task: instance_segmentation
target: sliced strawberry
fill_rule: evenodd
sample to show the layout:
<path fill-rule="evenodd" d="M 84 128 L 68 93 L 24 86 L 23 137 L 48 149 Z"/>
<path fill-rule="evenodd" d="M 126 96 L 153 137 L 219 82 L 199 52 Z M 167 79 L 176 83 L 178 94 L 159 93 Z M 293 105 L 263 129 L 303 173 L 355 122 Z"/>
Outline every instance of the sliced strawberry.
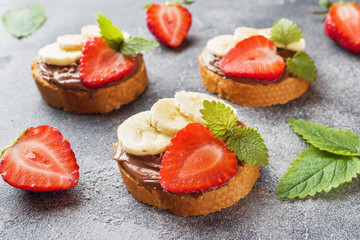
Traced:
<path fill-rule="evenodd" d="M 180 5 L 176 4 L 169 5 L 159 4 L 152 4 L 147 10 L 146 15 L 147 25 L 150 31 L 159 41 L 168 46 L 173 48 L 177 47 L 182 43 L 186 36 L 191 26 L 192 17 L 189 11 L 184 7 Z"/>
<path fill-rule="evenodd" d="M 1 159 L 0 168 L 0 172 L 5 182 L 16 188 L 32 191 L 48 191 L 63 190 L 75 187 L 78 182 L 79 174 L 75 156 L 71 148 L 69 143 L 56 128 L 48 126 L 41 126 L 30 128 L 21 135 L 11 147 L 5 149 Z"/>
<path fill-rule="evenodd" d="M 285 68 L 285 63 L 281 56 L 277 55 L 276 50 L 276 45 L 270 40 L 262 36 L 258 35 L 247 38 L 241 41 L 222 58 L 220 62 L 220 67 L 223 71 L 225 73 L 232 76 L 256 79 L 267 81 L 275 80 L 281 76 Z"/>
<path fill-rule="evenodd" d="M 325 19 L 324 29 L 326 34 L 340 45 L 347 50 L 352 52 L 358 54 L 360 53 L 360 6 L 354 3 L 350 2 L 346 3 L 342 2 L 334 4 L 330 7 L 329 12 Z"/>
<path fill-rule="evenodd" d="M 85 85 L 90 88 L 98 88 L 117 80 L 129 74 L 135 67 L 136 63 L 132 56 L 125 56 L 107 46 L 107 45 L 102 38 L 93 38 L 85 43 L 82 52 L 82 56 L 80 60 L 80 78 Z"/>
<path fill-rule="evenodd" d="M 180 193 L 202 191 L 222 185 L 235 175 L 238 167 L 238 161 L 233 151 L 229 150 L 223 141 L 213 136 L 209 129 L 198 123 L 190 123 L 183 129 L 177 132 L 176 136 L 171 140 L 171 144 L 166 148 L 166 152 L 163 157 L 160 172 L 160 183 L 163 189 L 173 192 Z"/>

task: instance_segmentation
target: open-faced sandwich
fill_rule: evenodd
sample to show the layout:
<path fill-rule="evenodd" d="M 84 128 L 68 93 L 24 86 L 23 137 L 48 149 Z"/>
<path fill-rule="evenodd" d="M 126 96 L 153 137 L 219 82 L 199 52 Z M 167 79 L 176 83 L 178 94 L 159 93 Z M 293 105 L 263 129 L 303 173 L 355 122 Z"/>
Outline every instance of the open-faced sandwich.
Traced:
<path fill-rule="evenodd" d="M 252 107 L 264 107 L 279 104 L 284 104 L 291 100 L 299 97 L 308 89 L 310 81 L 315 83 L 317 74 L 316 68 L 310 56 L 304 52 L 305 48 L 305 41 L 302 37 L 302 33 L 296 24 L 290 20 L 286 19 L 282 19 L 274 24 L 272 28 L 260 29 L 241 27 L 236 29 L 234 35 L 221 35 L 209 40 L 205 48 L 199 57 L 201 76 L 205 87 L 212 93 L 217 93 L 220 97 L 225 98 L 236 104 Z"/>
<path fill-rule="evenodd" d="M 45 102 L 54 107 L 76 114 L 99 113 L 105 113 L 120 108 L 121 105 L 129 103 L 139 96 L 146 88 L 148 84 L 148 80 L 144 61 L 142 53 L 151 50 L 160 44 L 141 38 L 132 36 L 120 30 L 101 14 L 98 17 L 99 26 L 93 25 L 88 25 L 82 28 L 82 34 L 65 35 L 57 37 L 57 42 L 47 45 L 40 50 L 38 55 L 34 60 L 32 64 L 32 74 L 35 80 L 37 86 Z"/>
<path fill-rule="evenodd" d="M 149 111 L 140 112 L 124 121 L 118 128 L 118 141 L 115 145 L 115 155 L 125 186 L 136 199 L 142 202 L 162 209 L 166 209 L 177 215 L 187 216 L 192 215 L 204 215 L 231 206 L 249 193 L 259 176 L 261 164 L 268 165 L 267 149 L 260 135 L 255 129 L 247 127 L 242 122 L 238 120 L 232 108 L 220 99 L 202 93 L 181 91 L 175 94 L 175 98 L 164 98 L 155 103 Z"/>

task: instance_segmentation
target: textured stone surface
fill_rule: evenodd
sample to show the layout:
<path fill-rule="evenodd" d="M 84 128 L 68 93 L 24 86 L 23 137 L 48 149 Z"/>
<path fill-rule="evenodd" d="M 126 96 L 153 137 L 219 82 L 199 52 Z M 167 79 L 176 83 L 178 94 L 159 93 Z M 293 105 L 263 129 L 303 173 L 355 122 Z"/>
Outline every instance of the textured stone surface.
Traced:
<path fill-rule="evenodd" d="M 116 24 L 130 33 L 153 39 L 145 25 L 145 14 L 141 7 L 150 1 L 144 0 L 111 1 L 107 0 L 98 1 L 72 0 L 52 1 L 36 0 L 45 7 L 48 17 L 44 25 L 31 36 L 18 41 L 5 31 L 4 26 L 0 23 L 0 104 L 1 108 L 0 127 L 0 146 L 4 147 L 27 127 L 45 124 L 56 126 L 70 142 L 80 165 L 80 180 L 76 188 L 64 192 L 44 193 L 31 193 L 16 189 L 0 180 L 0 239 L 190 239 L 360 239 L 360 182 L 358 178 L 326 194 L 321 193 L 311 198 L 289 201 L 276 198 L 276 185 L 293 160 L 306 145 L 288 126 L 288 117 L 300 118 L 326 124 L 336 128 L 345 128 L 360 133 L 360 58 L 341 49 L 324 35 L 320 17 L 309 14 L 309 10 L 317 8 L 317 0 L 308 1 L 282 0 L 256 0 L 236 1 L 200 0 L 189 8 L 193 15 L 193 24 L 187 39 L 180 48 L 173 50 L 163 47 L 145 55 L 150 84 L 145 93 L 135 101 L 119 110 L 105 115 L 76 116 L 50 107 L 43 102 L 30 75 L 30 63 L 41 47 L 54 41 L 58 35 L 80 32 L 81 25 L 95 24 L 97 15 L 100 11 Z M 149 109 L 159 98 L 172 96 L 175 92 L 183 89 L 194 91 L 206 92 L 200 79 L 197 58 L 209 38 L 219 34 L 230 33 L 238 26 L 269 27 L 282 16 L 295 20 L 302 29 L 307 42 L 307 51 L 315 60 L 318 70 L 318 81 L 300 98 L 285 105 L 266 108 L 249 108 L 236 106 L 239 118 L 248 125 L 257 128 L 264 138 L 270 153 L 270 166 L 261 168 L 261 176 L 250 194 L 235 205 L 220 212 L 205 216 L 182 218 L 135 201 L 124 187 L 116 163 L 108 158 L 113 156 L 112 143 L 117 140 L 116 133 L 117 126 L 128 117 L 138 112 Z M 26 5 L 28 0 L 1 0 L 0 5 L 1 16 L 7 9 Z"/>

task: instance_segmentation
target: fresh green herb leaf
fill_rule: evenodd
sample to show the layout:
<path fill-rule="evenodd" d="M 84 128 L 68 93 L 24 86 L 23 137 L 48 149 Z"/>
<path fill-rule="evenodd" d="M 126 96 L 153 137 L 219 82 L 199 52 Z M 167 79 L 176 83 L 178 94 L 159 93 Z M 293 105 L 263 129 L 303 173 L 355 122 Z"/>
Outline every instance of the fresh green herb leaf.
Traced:
<path fill-rule="evenodd" d="M 98 20 L 101 35 L 104 40 L 109 47 L 117 51 L 119 51 L 119 50 L 121 46 L 124 41 L 124 38 L 121 30 L 116 27 L 109 19 L 105 17 L 100 13 L 99 12 L 97 22 Z"/>
<path fill-rule="evenodd" d="M 215 136 L 227 143 L 229 149 L 233 150 L 238 159 L 242 160 L 246 163 L 260 166 L 261 164 L 268 165 L 268 151 L 260 134 L 255 129 L 246 127 L 237 126 L 237 118 L 233 111 L 230 108 L 219 102 L 212 101 L 212 102 L 205 100 L 203 103 L 205 109 L 201 109 L 202 117 L 206 122 L 206 125 Z"/>
<path fill-rule="evenodd" d="M 312 59 L 309 55 L 304 52 L 300 51 L 302 52 L 297 52 L 292 58 L 288 58 L 286 61 L 286 65 L 290 72 L 299 77 L 300 78 L 307 80 L 310 82 L 316 82 L 317 76 L 317 70 L 314 63 Z"/>
<path fill-rule="evenodd" d="M 356 133 L 342 129 L 331 129 L 330 127 L 301 119 L 295 120 L 290 117 L 290 123 L 295 132 L 299 134 L 312 145 L 320 149 L 336 154 L 348 156 L 360 156 L 360 139 Z"/>
<path fill-rule="evenodd" d="M 349 182 L 360 173 L 360 158 L 345 156 L 340 156 L 324 151 L 322 151 L 314 147 L 309 147 L 298 156 L 296 160 L 292 161 L 292 165 L 282 179 L 280 179 L 280 184 L 277 186 L 278 190 L 277 195 L 282 198 L 287 198 L 292 199 L 298 197 L 301 199 L 307 196 L 313 196 L 318 192 L 324 191 L 328 192 L 333 188 L 335 188 L 344 183 Z"/>
<path fill-rule="evenodd" d="M 211 131 L 214 135 L 222 140 L 226 140 L 228 131 L 233 128 L 237 126 L 237 118 L 232 109 L 219 102 L 205 100 L 203 103 L 204 109 L 199 110 L 203 114 L 202 118 L 207 122 L 206 125 Z"/>
<path fill-rule="evenodd" d="M 319 5 L 321 8 L 328 9 L 331 7 L 332 3 L 330 1 L 326 0 L 319 0 Z"/>
<path fill-rule="evenodd" d="M 104 40 L 109 47 L 125 55 L 132 55 L 146 52 L 150 51 L 159 46 L 159 43 L 155 41 L 151 41 L 143 38 L 131 36 L 127 39 L 124 38 L 123 33 L 120 29 L 118 29 L 115 25 L 111 23 L 110 19 L 106 18 L 100 12 L 98 15 L 98 21 L 101 35 Z"/>
<path fill-rule="evenodd" d="M 233 150 L 236 156 L 247 163 L 260 166 L 262 164 L 266 166 L 269 164 L 268 159 L 269 158 L 268 151 L 260 134 L 255 129 L 247 127 L 243 128 L 240 126 L 235 126 L 228 135 L 229 137 L 227 141 L 228 147 Z"/>
<path fill-rule="evenodd" d="M 155 41 L 148 40 L 143 38 L 130 36 L 130 38 L 125 41 L 121 46 L 120 48 L 120 52 L 125 55 L 133 55 L 138 53 L 142 53 L 150 51 L 159 46 L 159 43 Z"/>
<path fill-rule="evenodd" d="M 292 21 L 288 19 L 282 18 L 274 24 L 271 30 L 271 40 L 275 43 L 284 45 L 285 47 L 292 43 L 299 42 L 302 37 L 302 33 L 299 27 Z"/>
<path fill-rule="evenodd" d="M 18 38 L 26 37 L 32 33 L 36 30 L 42 25 L 46 18 L 45 11 L 43 7 L 38 4 L 30 4 L 25 7 L 9 10 L 4 13 L 2 17 L 2 20 L 6 29 L 14 36 Z"/>

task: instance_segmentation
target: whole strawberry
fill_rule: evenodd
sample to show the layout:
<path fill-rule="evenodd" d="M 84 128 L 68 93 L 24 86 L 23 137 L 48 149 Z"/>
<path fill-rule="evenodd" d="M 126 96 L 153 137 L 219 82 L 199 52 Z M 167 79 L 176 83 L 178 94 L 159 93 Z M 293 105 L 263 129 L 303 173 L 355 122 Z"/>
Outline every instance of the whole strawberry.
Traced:
<path fill-rule="evenodd" d="M 79 176 L 78 167 L 74 153 L 71 148 L 69 143 L 56 128 L 44 125 L 45 126 L 32 127 L 28 129 L 17 138 L 11 146 L 3 150 L 1 156 L 0 173 L 5 182 L 14 187 L 30 191 L 47 191 L 64 190 L 75 187 L 78 182 Z"/>
<path fill-rule="evenodd" d="M 360 6 L 353 2 L 344 2 L 332 3 L 328 1 L 324 0 L 320 2 L 320 6 L 324 8 L 330 8 L 325 18 L 324 30 L 327 35 L 345 49 L 351 52 L 358 54 L 360 53 Z"/>
<path fill-rule="evenodd" d="M 147 8 L 146 15 L 146 19 L 148 28 L 151 33 L 161 42 L 165 45 L 169 47 L 175 48 L 179 46 L 183 41 L 187 35 L 192 23 L 192 17 L 190 12 L 184 7 L 180 4 L 188 5 L 194 3 L 194 1 L 185 0 L 184 2 L 167 2 L 164 4 L 152 4 L 146 5 L 143 9 Z"/>

